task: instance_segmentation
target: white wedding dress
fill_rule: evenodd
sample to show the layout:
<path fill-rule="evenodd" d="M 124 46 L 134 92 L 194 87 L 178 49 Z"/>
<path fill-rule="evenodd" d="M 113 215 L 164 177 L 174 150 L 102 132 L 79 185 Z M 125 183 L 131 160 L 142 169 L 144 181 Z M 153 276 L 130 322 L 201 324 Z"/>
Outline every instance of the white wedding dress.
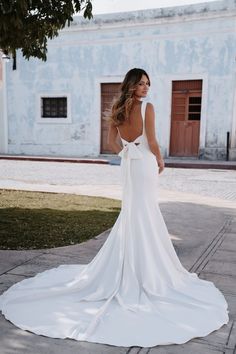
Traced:
<path fill-rule="evenodd" d="M 127 347 L 132 346 L 150 347 L 158 345 L 178 344 L 188 342 L 191 338 L 205 336 L 229 322 L 227 303 L 222 293 L 212 282 L 200 279 L 196 273 L 190 273 L 182 266 L 173 246 L 159 207 L 157 191 L 158 169 L 156 159 L 148 145 L 144 125 L 146 101 L 142 101 L 143 133 L 133 143 L 122 139 L 123 148 L 119 155 L 121 156 L 121 170 L 123 189 L 122 206 L 121 211 L 106 241 L 92 261 L 86 265 L 64 265 L 45 271 L 11 286 L 0 298 L 0 309 L 6 318 L 21 329 L 52 338 L 72 338 L 79 341 L 86 341 Z"/>

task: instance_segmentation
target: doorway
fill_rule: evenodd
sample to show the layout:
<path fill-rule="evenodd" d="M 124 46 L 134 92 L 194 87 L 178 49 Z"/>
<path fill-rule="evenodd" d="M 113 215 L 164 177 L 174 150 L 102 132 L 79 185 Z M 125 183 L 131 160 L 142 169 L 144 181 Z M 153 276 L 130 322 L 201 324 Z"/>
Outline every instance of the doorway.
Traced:
<path fill-rule="evenodd" d="M 113 99 L 118 95 L 120 86 L 120 83 L 102 83 L 101 86 L 101 139 L 100 150 L 101 154 L 112 154 L 115 152 L 112 152 L 107 143 L 108 131 L 108 123 L 104 118 L 104 112 L 109 109 L 110 109 Z"/>
<path fill-rule="evenodd" d="M 170 156 L 187 157 L 197 157 L 199 154 L 199 146 L 200 128 L 201 116 L 202 94 L 202 80 L 182 80 L 178 81 L 172 81 L 172 96 L 171 119 L 170 149 Z"/>

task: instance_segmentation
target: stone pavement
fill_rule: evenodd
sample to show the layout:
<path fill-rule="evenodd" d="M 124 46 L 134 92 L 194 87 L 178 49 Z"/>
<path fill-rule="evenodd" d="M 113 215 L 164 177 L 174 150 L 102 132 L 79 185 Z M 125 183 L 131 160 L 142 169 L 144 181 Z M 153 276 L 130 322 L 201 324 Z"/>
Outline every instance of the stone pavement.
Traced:
<path fill-rule="evenodd" d="M 120 173 L 120 167 L 116 165 L 101 165 L 82 163 L 78 164 L 57 162 L 17 161 L 0 160 L 0 188 L 13 189 L 42 191 L 94 195 L 115 198 L 121 198 Z M 183 193 L 188 195 L 193 194 L 194 199 L 198 196 L 216 198 L 222 202 L 231 201 L 236 203 L 236 171 L 215 169 L 206 170 L 196 169 L 188 169 L 166 168 L 164 172 L 159 178 L 160 192 L 160 197 L 166 198 L 166 193 L 162 193 L 163 190 L 173 193 Z"/>
<path fill-rule="evenodd" d="M 68 340 L 54 339 L 35 335 L 26 331 L 22 331 L 0 316 L 0 354 L 72 354 L 76 353 L 89 354 L 173 354 L 201 354 L 213 354 L 218 353 L 235 354 L 236 350 L 236 195 L 236 171 L 223 171 L 183 170 L 182 169 L 165 169 L 159 180 L 160 192 L 159 196 L 160 206 L 176 251 L 182 263 L 189 271 L 198 273 L 199 277 L 213 282 L 223 293 L 228 301 L 230 321 L 218 330 L 205 337 L 193 339 L 183 345 L 171 345 L 148 348 L 132 347 L 128 348 Z M 0 188 L 10 188 L 86 194 L 120 198 L 121 194 L 119 167 L 109 165 L 63 164 L 38 162 L 0 161 Z M 4 291 L 14 283 L 50 268 L 63 264 L 88 263 L 96 254 L 109 234 L 109 230 L 82 244 L 45 250 L 19 251 L 0 251 L 0 292 Z"/>

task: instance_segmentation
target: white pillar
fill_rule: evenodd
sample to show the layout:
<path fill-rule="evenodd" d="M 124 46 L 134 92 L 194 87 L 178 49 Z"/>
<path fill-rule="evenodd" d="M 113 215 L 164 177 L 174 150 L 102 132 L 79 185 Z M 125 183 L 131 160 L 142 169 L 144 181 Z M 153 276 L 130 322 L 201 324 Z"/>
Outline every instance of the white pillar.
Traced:
<path fill-rule="evenodd" d="M 3 154 L 7 154 L 8 152 L 8 129 L 7 108 L 7 99 L 6 78 L 6 60 L 4 60 L 0 59 L 1 60 L 2 74 L 2 79 L 0 82 L 0 153 Z"/>
<path fill-rule="evenodd" d="M 235 82 L 233 104 L 233 109 L 232 122 L 232 126 L 230 134 L 230 143 L 229 156 L 229 160 L 231 160 L 236 161 L 236 75 L 235 73 L 234 82 Z"/>

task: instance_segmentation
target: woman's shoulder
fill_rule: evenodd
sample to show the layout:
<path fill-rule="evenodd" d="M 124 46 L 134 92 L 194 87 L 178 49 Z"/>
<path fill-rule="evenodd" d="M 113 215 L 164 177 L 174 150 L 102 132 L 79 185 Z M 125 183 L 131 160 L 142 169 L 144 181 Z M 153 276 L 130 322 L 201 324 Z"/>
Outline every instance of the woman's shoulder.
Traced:
<path fill-rule="evenodd" d="M 145 101 L 143 101 L 143 102 L 147 109 L 148 108 L 154 108 L 154 105 L 151 101 L 147 100 Z"/>
<path fill-rule="evenodd" d="M 153 127 L 153 123 L 155 120 L 155 111 L 153 103 L 149 101 L 146 101 L 145 118 L 145 119 L 147 127 L 150 126 L 151 128 Z"/>
<path fill-rule="evenodd" d="M 146 107 L 146 111 L 151 112 L 153 112 L 155 108 L 154 107 L 153 103 L 150 101 L 146 101 L 145 103 Z"/>

